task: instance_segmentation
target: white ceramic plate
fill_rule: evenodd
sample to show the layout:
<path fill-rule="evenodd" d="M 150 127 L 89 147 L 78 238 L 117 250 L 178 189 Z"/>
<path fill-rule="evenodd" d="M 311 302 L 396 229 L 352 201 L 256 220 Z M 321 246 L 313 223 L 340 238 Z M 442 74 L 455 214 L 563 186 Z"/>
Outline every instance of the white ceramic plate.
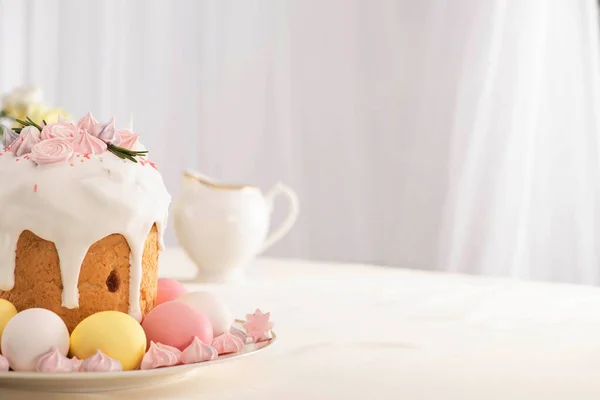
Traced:
<path fill-rule="evenodd" d="M 201 363 L 162 368 L 142 371 L 141 370 L 105 373 L 47 373 L 25 372 L 10 372 L 0 373 L 0 388 L 6 388 L 45 392 L 95 392 L 121 390 L 157 385 L 183 378 L 190 373 L 202 368 L 209 368 L 217 363 L 230 362 L 256 353 L 271 346 L 277 338 L 274 332 L 271 340 L 254 344 L 247 344 L 241 352 L 237 354 L 222 356 L 215 360 Z"/>

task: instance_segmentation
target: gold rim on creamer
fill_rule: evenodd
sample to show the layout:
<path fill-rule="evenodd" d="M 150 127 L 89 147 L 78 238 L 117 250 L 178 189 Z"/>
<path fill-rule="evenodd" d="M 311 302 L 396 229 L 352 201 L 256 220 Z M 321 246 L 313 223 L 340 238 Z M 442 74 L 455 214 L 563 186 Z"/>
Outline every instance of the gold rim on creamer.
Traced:
<path fill-rule="evenodd" d="M 232 190 L 239 190 L 247 188 L 256 188 L 256 186 L 250 185 L 235 185 L 216 183 L 199 177 L 193 174 L 188 172 L 184 172 L 183 174 L 185 178 L 190 178 L 199 182 L 205 185 L 215 189 Z"/>

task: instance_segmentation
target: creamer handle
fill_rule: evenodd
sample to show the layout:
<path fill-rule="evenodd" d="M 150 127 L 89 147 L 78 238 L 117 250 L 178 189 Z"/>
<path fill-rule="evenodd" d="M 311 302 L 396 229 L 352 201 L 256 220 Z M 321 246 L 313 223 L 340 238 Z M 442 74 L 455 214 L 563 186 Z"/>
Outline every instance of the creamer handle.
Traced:
<path fill-rule="evenodd" d="M 290 205 L 289 211 L 287 216 L 277 229 L 268 234 L 261 249 L 258 254 L 262 253 L 286 235 L 293 226 L 299 214 L 299 201 L 295 192 L 289 187 L 281 183 L 277 183 L 266 193 L 265 198 L 272 212 L 275 198 L 280 195 L 284 195 L 288 198 Z"/>

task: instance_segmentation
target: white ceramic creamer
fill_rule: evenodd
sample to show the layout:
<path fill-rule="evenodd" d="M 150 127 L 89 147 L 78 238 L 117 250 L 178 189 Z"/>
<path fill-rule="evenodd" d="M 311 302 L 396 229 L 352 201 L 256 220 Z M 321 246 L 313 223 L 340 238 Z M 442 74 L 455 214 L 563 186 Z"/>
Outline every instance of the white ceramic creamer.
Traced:
<path fill-rule="evenodd" d="M 243 280 L 245 267 L 257 256 L 283 237 L 294 226 L 300 206 L 295 191 L 279 182 L 264 195 L 258 187 L 229 185 L 216 182 L 207 177 L 192 171 L 184 172 L 182 193 L 173 205 L 174 226 L 179 243 L 198 267 L 197 280 L 207 282 L 234 282 Z M 280 195 L 287 197 L 290 203 L 289 213 L 280 226 L 269 234 L 269 229 L 274 199 Z"/>

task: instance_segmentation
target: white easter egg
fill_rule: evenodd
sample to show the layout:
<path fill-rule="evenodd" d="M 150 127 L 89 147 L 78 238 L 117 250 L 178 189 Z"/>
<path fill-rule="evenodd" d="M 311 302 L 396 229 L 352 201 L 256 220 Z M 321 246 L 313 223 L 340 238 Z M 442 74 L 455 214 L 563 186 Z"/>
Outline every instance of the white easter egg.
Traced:
<path fill-rule="evenodd" d="M 199 291 L 197 292 L 188 292 L 175 300 L 186 303 L 194 307 L 203 313 L 210 321 L 212 325 L 214 337 L 219 335 L 226 331 L 231 327 L 233 320 L 230 309 L 224 301 L 215 294 L 208 292 Z"/>
<path fill-rule="evenodd" d="M 39 357 L 53 348 L 57 348 L 62 355 L 67 355 L 69 348 L 69 332 L 63 320 L 54 312 L 40 308 L 32 308 L 20 312 L 9 320 L 3 331 L 0 346 L 3 356 L 7 358 L 11 369 L 18 371 L 35 371 L 37 362 Z"/>

